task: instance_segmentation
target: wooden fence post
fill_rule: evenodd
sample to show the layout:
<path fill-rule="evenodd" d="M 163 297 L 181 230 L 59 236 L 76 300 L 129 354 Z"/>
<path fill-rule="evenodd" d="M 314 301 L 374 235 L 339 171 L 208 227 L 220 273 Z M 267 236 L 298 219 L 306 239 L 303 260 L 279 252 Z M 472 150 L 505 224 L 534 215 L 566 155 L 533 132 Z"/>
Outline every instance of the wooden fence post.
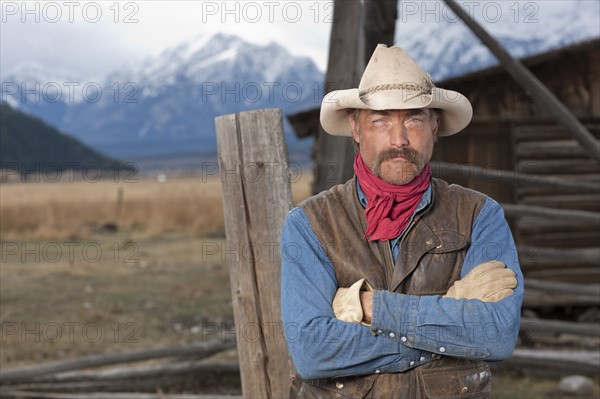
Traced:
<path fill-rule="evenodd" d="M 220 116 L 215 119 L 224 204 L 224 211 L 233 305 L 244 398 L 277 398 L 289 396 L 291 377 L 291 364 L 283 334 L 280 304 L 280 282 L 281 262 L 279 242 L 281 229 L 285 216 L 292 206 L 292 199 L 286 145 L 284 140 L 281 110 L 269 109 Z"/>

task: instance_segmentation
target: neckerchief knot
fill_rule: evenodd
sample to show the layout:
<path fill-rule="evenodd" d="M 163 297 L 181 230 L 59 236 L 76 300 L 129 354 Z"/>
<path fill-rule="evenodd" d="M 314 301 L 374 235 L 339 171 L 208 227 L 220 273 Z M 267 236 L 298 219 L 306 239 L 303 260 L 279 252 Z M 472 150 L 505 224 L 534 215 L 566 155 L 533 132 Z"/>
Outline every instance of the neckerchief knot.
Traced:
<path fill-rule="evenodd" d="M 364 212 L 367 223 L 367 229 L 364 237 L 370 241 L 381 240 L 389 240 L 398 236 L 407 226 L 423 195 L 430 183 L 431 175 L 429 164 L 426 164 L 421 173 L 410 182 L 404 185 L 395 185 L 385 181 L 371 171 L 364 161 L 358 153 L 354 162 L 354 170 L 368 202 Z"/>

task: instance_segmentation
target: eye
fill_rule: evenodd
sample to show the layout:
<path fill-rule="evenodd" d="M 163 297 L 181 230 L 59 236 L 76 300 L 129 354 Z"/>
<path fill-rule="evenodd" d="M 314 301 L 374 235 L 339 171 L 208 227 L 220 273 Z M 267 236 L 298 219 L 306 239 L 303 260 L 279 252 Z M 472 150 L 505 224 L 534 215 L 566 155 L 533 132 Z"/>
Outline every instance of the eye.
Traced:
<path fill-rule="evenodd" d="M 413 118 L 409 118 L 405 123 L 409 126 L 420 126 L 424 123 L 424 119 L 420 117 L 411 117 Z"/>

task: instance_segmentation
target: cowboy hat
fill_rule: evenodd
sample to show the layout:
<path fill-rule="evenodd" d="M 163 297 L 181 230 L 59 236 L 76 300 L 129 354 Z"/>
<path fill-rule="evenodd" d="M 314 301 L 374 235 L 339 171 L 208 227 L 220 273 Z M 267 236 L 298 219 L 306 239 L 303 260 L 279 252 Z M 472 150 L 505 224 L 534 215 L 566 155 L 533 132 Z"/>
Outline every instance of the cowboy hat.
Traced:
<path fill-rule="evenodd" d="M 438 136 L 447 136 L 457 133 L 468 125 L 472 117 L 472 108 L 469 100 L 460 93 L 435 87 L 431 77 L 417 65 L 403 49 L 395 46 L 389 47 L 380 43 L 375 50 L 363 74 L 358 88 L 345 90 L 338 90 L 328 93 L 322 101 L 320 117 L 321 124 L 327 133 L 338 136 L 352 136 L 352 131 L 348 116 L 348 110 L 356 109 L 379 110 L 394 110 L 428 108 L 436 108 L 442 110 L 440 127 L 438 132 Z"/>

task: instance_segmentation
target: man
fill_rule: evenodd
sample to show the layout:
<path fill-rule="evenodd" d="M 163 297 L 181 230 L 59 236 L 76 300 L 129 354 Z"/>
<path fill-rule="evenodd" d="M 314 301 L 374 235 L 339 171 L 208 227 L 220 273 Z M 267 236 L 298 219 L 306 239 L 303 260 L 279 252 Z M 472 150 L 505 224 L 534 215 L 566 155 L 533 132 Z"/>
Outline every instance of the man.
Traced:
<path fill-rule="evenodd" d="M 412 398 L 487 397 L 491 388 L 491 374 L 485 361 L 498 361 L 511 356 L 518 335 L 523 283 L 514 242 L 500 206 L 483 194 L 432 178 L 428 163 L 438 136 L 456 134 L 470 122 L 473 113 L 469 101 L 461 94 L 435 87 L 430 77 L 400 48 L 379 45 L 367 65 L 358 88 L 332 92 L 323 99 L 320 119 L 323 127 L 329 134 L 353 137 L 358 150 L 354 165 L 355 178 L 306 200 L 288 214 L 282 232 L 282 315 L 289 349 L 297 371 L 291 390 L 292 397 Z"/>

